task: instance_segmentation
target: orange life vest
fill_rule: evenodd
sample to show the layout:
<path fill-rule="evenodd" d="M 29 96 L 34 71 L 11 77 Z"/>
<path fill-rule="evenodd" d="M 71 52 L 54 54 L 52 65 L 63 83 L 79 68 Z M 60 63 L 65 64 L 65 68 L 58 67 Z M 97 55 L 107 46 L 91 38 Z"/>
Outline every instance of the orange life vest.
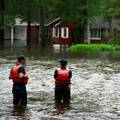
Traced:
<path fill-rule="evenodd" d="M 57 86 L 58 85 L 67 85 L 71 84 L 71 79 L 70 81 L 69 74 L 70 70 L 68 69 L 63 69 L 59 68 L 57 69 L 58 73 L 58 77 L 57 77 L 55 82 Z"/>
<path fill-rule="evenodd" d="M 24 78 L 20 78 L 18 71 L 20 67 L 24 66 L 20 64 L 16 66 L 11 69 L 10 75 L 10 79 L 12 79 L 13 83 L 24 84 L 25 86 L 28 82 L 29 77 L 28 79 L 28 77 Z M 25 73 L 26 75 L 26 70 Z"/>

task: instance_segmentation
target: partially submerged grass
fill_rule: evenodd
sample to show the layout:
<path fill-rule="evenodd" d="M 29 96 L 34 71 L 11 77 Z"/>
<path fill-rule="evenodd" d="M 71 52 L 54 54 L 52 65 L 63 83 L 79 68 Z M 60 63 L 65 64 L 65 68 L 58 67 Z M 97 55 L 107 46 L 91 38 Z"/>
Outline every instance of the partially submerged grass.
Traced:
<path fill-rule="evenodd" d="M 120 52 L 120 45 L 116 45 L 104 44 L 76 44 L 78 45 L 74 45 L 69 48 L 70 53 L 71 52 L 75 52 L 88 51 L 94 52 L 107 51 L 115 51 L 119 50 Z"/>

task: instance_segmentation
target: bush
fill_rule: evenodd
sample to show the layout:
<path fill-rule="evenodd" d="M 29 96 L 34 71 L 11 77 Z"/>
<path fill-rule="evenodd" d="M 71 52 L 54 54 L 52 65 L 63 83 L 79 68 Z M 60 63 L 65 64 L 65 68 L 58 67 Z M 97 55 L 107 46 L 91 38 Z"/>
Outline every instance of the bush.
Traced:
<path fill-rule="evenodd" d="M 86 51 L 91 51 L 95 52 L 100 51 L 109 51 L 120 50 L 120 45 L 116 45 L 102 44 L 88 44 L 90 45 L 86 44 L 77 44 L 79 45 L 74 45 L 69 48 L 70 53 L 71 52 L 75 52 Z"/>
<path fill-rule="evenodd" d="M 116 29 L 116 31 L 115 29 L 113 35 L 112 33 L 111 40 L 107 42 L 110 44 L 119 44 L 120 46 L 120 27 L 119 25 Z"/>

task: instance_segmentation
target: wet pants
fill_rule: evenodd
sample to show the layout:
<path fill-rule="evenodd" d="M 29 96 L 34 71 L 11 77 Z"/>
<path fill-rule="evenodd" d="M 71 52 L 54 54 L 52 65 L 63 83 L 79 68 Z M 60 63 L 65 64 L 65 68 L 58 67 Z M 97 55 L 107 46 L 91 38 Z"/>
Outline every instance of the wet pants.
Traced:
<path fill-rule="evenodd" d="M 16 105 L 27 105 L 27 93 L 23 93 L 15 92 L 13 94 L 13 104 Z"/>
<path fill-rule="evenodd" d="M 55 86 L 55 101 L 58 103 L 63 101 L 65 103 L 70 103 L 70 95 L 71 97 L 70 87 L 68 86 Z"/>

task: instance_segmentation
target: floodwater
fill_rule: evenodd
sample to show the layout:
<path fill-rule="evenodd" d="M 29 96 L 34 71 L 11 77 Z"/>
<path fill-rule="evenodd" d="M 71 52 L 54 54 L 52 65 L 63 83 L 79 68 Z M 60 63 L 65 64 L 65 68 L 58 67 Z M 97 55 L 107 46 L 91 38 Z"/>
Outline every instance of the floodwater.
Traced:
<path fill-rule="evenodd" d="M 9 49 L 4 50 L 0 50 L 0 120 L 120 120 L 120 58 L 120 54 L 115 53 L 115 54 L 100 53 L 99 55 L 94 53 L 85 53 L 74 55 L 68 54 L 56 53 L 48 51 L 47 52 L 38 50 L 33 50 L 29 51 L 24 49 Z M 11 67 L 16 63 L 16 57 L 21 54 L 25 54 L 28 58 L 28 63 L 27 70 L 30 77 L 29 85 L 27 85 L 28 95 L 28 105 L 26 108 L 22 107 L 14 107 L 12 104 L 12 95 L 11 91 L 12 87 L 12 81 L 8 80 L 8 75 Z M 72 94 L 71 103 L 69 106 L 61 105 L 56 106 L 54 102 L 54 81 L 53 77 L 54 71 L 58 65 L 57 60 L 62 57 L 68 58 L 69 64 L 69 68 L 73 71 L 73 75 L 71 88 Z"/>

